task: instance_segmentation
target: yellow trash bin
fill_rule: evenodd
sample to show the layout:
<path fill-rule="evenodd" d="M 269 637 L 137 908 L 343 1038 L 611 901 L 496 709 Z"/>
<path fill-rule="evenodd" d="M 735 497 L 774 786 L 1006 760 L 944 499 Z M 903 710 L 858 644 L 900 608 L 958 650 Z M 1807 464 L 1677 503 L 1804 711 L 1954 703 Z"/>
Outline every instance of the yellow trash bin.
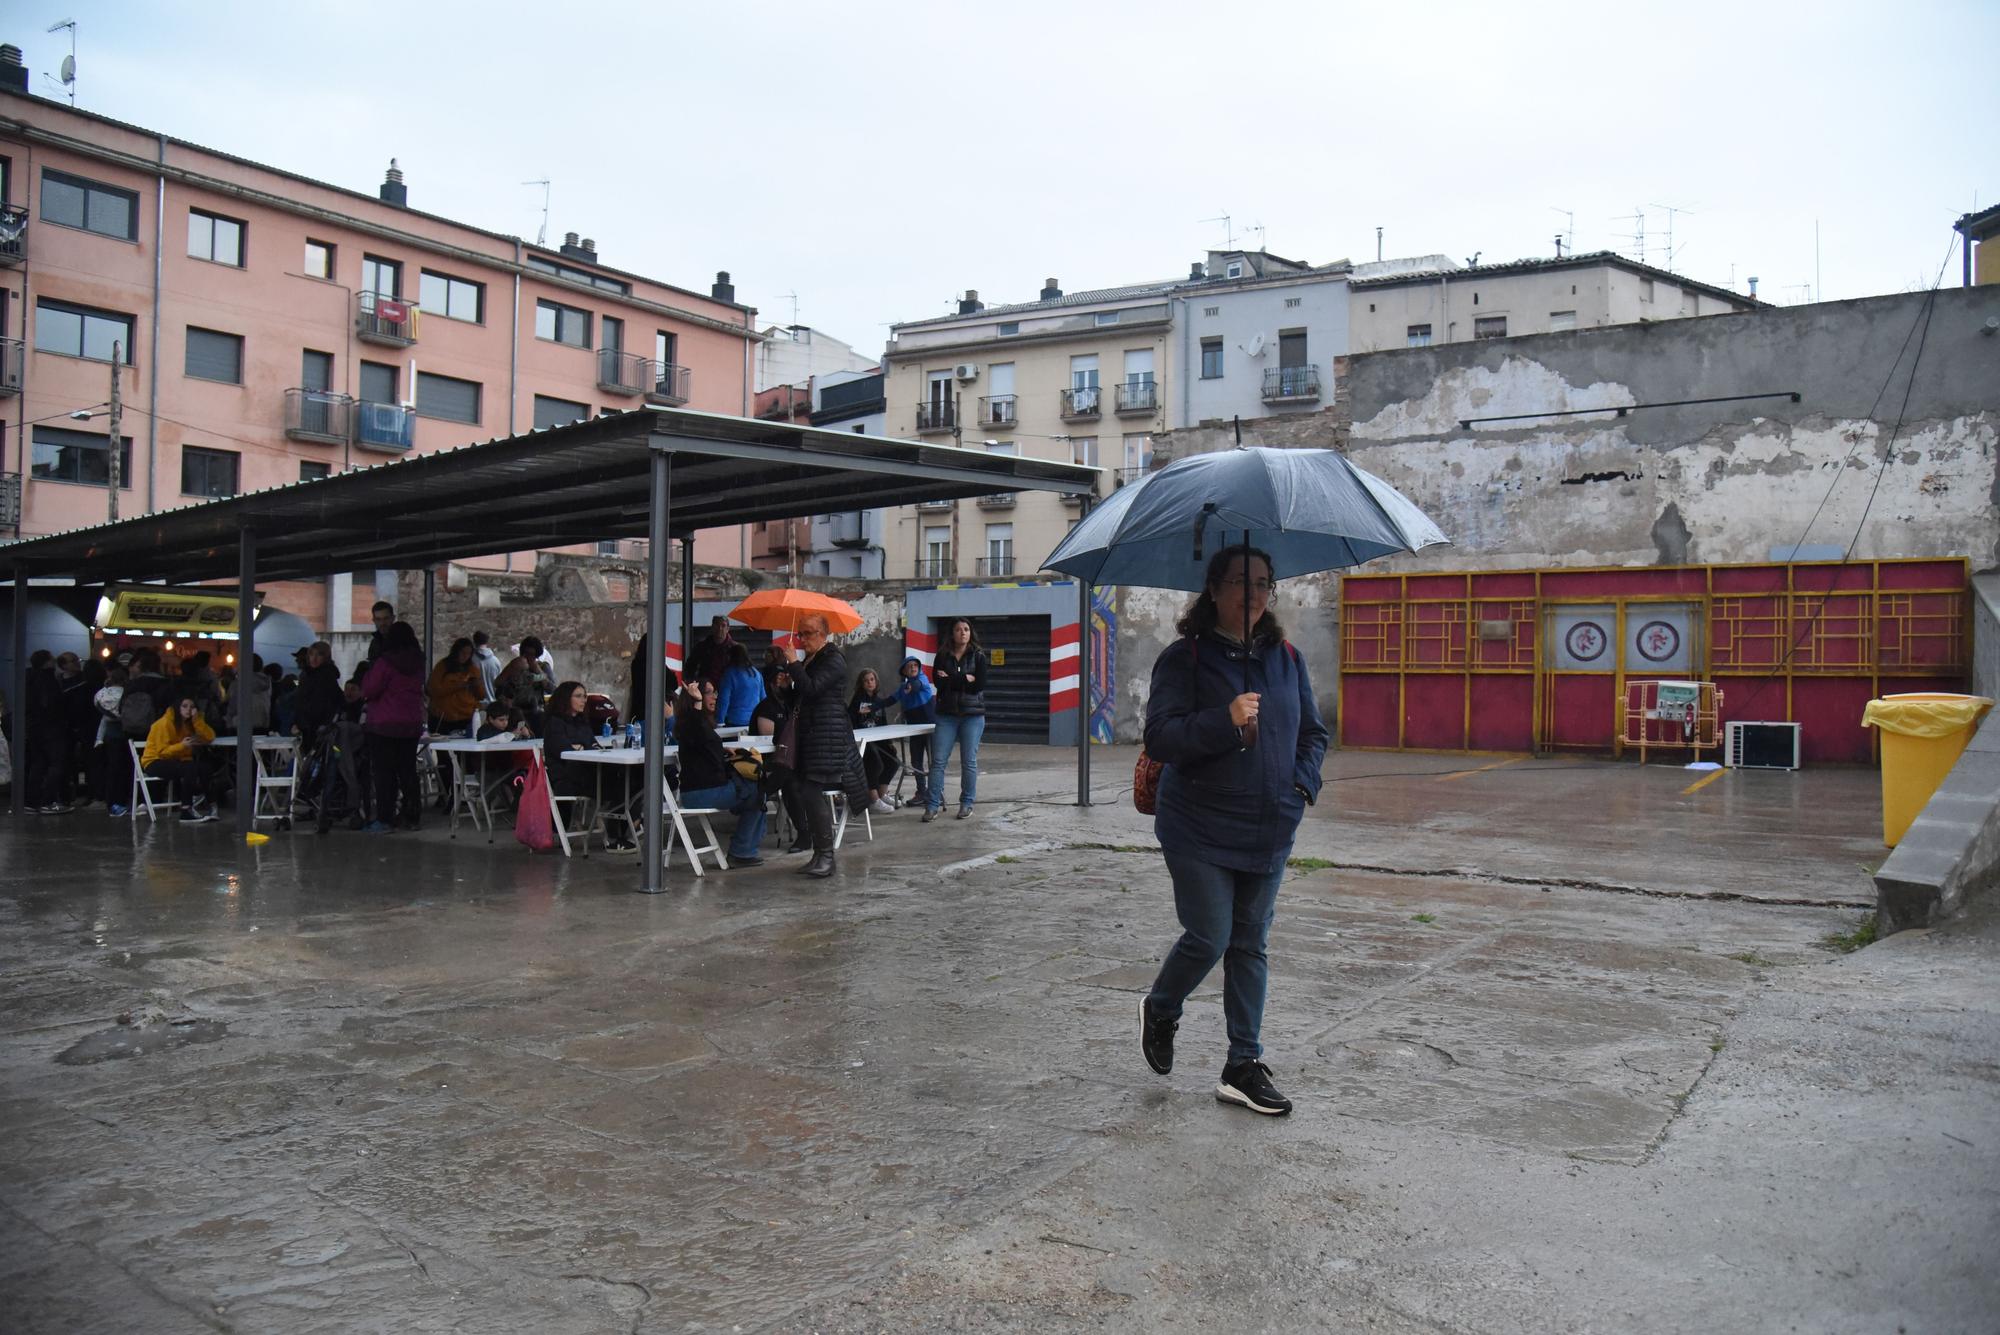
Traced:
<path fill-rule="evenodd" d="M 1957 761 L 1978 723 L 1994 702 L 1988 698 L 1948 693 L 1911 693 L 1891 695 L 1868 702 L 1862 723 L 1881 729 L 1881 776 L 1884 843 L 1895 848 Z"/>

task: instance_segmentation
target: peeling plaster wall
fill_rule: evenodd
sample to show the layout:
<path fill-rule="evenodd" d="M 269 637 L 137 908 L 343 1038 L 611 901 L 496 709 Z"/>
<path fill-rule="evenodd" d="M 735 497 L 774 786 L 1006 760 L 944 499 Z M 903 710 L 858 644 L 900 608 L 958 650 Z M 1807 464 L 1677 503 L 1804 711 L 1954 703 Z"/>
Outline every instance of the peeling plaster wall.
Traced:
<path fill-rule="evenodd" d="M 2000 449 L 2000 337 L 1981 332 L 1988 317 L 2000 317 L 2000 291 L 1969 288 L 1939 291 L 1902 428 L 1889 449 L 1889 436 L 1908 381 L 1910 335 L 1924 305 L 1921 293 L 1731 315 L 1352 357 L 1348 380 L 1353 416 L 1348 451 L 1356 463 L 1392 482 L 1438 520 L 1456 545 L 1430 555 L 1378 564 L 1389 569 L 1760 562 L 1799 543 L 1871 557 L 1966 555 L 1980 569 L 2000 559 L 1996 449 Z M 1795 390 L 1802 398 L 1641 410 L 1619 417 L 1459 425 L 1463 419 Z M 1882 391 L 1900 352 L 1901 368 Z"/>

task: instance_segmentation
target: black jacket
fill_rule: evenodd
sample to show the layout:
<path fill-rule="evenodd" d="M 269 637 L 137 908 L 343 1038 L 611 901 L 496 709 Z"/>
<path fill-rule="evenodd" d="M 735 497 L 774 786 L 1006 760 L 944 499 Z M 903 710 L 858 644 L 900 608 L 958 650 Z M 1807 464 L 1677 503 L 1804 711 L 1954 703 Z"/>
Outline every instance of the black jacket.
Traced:
<path fill-rule="evenodd" d="M 564 752 L 577 749 L 588 749 L 594 746 L 594 737 L 587 714 L 564 716 L 551 711 L 544 714 L 541 723 L 543 754 L 552 778 L 558 785 L 578 792 L 588 788 L 592 781 L 587 765 L 571 765 L 561 759 Z"/>
<path fill-rule="evenodd" d="M 838 647 L 829 643 L 810 659 L 793 666 L 798 716 L 797 739 L 799 754 L 798 772 L 809 780 L 837 787 L 850 775 L 861 773 L 861 763 L 842 693 L 849 679 L 845 659 Z"/>
<path fill-rule="evenodd" d="M 867 695 L 857 691 L 848 700 L 849 723 L 855 728 L 878 726 L 889 723 L 888 715 L 897 702 L 894 695 Z M 863 706 L 870 706 L 864 713 Z"/>
<path fill-rule="evenodd" d="M 310 737 L 319 729 L 331 724 L 339 714 L 345 701 L 339 670 L 329 662 L 302 670 L 293 702 L 293 719 L 302 736 Z"/>
<path fill-rule="evenodd" d="M 675 733 L 682 792 L 690 792 L 724 786 L 733 774 L 726 751 L 715 730 L 713 719 L 706 710 L 685 709 L 675 712 Z"/>
<path fill-rule="evenodd" d="M 986 711 L 983 695 L 990 668 L 988 657 L 984 650 L 973 650 L 962 658 L 953 656 L 947 649 L 937 651 L 933 667 L 933 678 L 937 692 L 936 705 L 937 714 L 945 716 L 983 716 Z M 969 683 L 968 678 L 977 679 Z"/>

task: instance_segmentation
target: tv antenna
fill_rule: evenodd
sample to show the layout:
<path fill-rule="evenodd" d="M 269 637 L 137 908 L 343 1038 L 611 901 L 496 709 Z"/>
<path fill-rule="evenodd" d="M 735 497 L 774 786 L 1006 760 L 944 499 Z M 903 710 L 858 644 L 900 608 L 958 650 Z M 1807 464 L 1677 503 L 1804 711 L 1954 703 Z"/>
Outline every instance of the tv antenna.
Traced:
<path fill-rule="evenodd" d="M 1695 217 L 1695 211 L 1684 207 L 1660 205 L 1656 203 L 1649 206 L 1662 211 L 1666 214 L 1666 260 L 1662 267 L 1672 271 L 1678 252 L 1673 240 L 1675 219 L 1678 214 L 1685 213 Z"/>
<path fill-rule="evenodd" d="M 522 182 L 523 186 L 541 186 L 543 195 L 541 225 L 534 244 L 545 247 L 550 203 L 551 181 L 547 178 Z"/>
<path fill-rule="evenodd" d="M 1266 242 L 1267 230 L 1263 224 L 1257 223 L 1249 225 L 1246 231 L 1256 233 L 1258 238 L 1258 247 L 1260 251 L 1266 249 Z"/>
<path fill-rule="evenodd" d="M 74 19 L 65 19 L 49 27 L 46 31 L 51 34 L 67 29 L 69 33 L 71 44 L 71 52 L 62 62 L 60 83 L 66 89 L 70 105 L 74 108 L 76 99 L 76 36 L 77 24 Z"/>
<path fill-rule="evenodd" d="M 1235 244 L 1231 216 L 1225 212 L 1219 216 L 1200 220 L 1200 222 L 1220 222 L 1224 225 L 1225 233 L 1225 249 L 1234 249 Z"/>
<path fill-rule="evenodd" d="M 1551 206 L 1551 211 L 1557 212 L 1566 218 L 1566 225 L 1563 237 L 1558 246 L 1558 259 L 1565 249 L 1571 254 L 1575 254 L 1574 225 L 1574 210 Z"/>
<path fill-rule="evenodd" d="M 791 303 L 792 311 L 791 328 L 796 329 L 799 325 L 799 298 L 795 290 L 784 294 L 778 294 L 781 299 L 787 300 Z"/>
<path fill-rule="evenodd" d="M 1611 221 L 1624 221 L 1633 223 L 1633 231 L 1621 234 L 1624 238 L 1632 243 L 1637 253 L 1636 257 L 1641 264 L 1645 263 L 1647 256 L 1647 245 L 1645 233 L 1645 213 L 1635 205 L 1635 213 L 1631 215 L 1621 215 L 1614 217 Z"/>

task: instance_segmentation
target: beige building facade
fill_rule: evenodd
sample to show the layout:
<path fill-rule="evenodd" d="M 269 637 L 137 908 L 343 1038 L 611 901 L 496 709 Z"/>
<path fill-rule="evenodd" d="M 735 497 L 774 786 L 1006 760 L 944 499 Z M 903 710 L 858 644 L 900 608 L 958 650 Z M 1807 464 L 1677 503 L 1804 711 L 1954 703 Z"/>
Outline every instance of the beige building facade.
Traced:
<path fill-rule="evenodd" d="M 1150 465 L 1153 436 L 1165 428 L 1166 386 L 1172 376 L 1172 281 L 1064 295 L 1051 278 L 1039 301 L 986 309 L 970 291 L 955 315 L 894 326 L 884 362 L 887 432 L 936 444 L 1075 463 L 1101 469 L 1100 495 Z M 1081 514 L 1081 502 L 1037 493 L 1010 494 L 885 511 L 883 542 L 887 576 L 944 581 L 1029 578 Z"/>
<path fill-rule="evenodd" d="M 1610 252 L 1467 267 L 1442 254 L 1357 264 L 1350 279 L 1349 351 L 1357 353 L 1746 311 L 1764 306 L 1757 299 L 1641 264 Z"/>

